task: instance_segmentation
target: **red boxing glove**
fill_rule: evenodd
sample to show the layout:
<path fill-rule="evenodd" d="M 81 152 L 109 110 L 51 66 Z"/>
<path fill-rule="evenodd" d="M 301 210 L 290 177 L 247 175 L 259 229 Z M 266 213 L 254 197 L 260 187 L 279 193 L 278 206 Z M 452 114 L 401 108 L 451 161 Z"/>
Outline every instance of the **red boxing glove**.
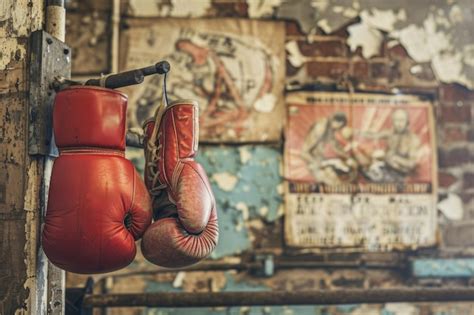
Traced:
<path fill-rule="evenodd" d="M 145 232 L 141 245 L 144 256 L 151 262 L 164 267 L 182 267 L 196 263 L 209 255 L 217 244 L 218 234 L 216 203 L 205 171 L 194 159 L 198 145 L 198 107 L 195 101 L 178 101 L 168 106 L 162 114 L 159 110 L 154 120 L 145 124 L 145 155 L 146 159 L 145 182 L 152 196 L 155 222 Z"/>
<path fill-rule="evenodd" d="M 136 254 L 135 241 L 140 238 L 151 222 L 151 201 L 145 186 L 131 162 L 124 157 L 125 145 L 127 97 L 122 93 L 104 88 L 76 86 L 64 90 L 58 93 L 55 100 L 53 115 L 54 136 L 61 155 L 54 162 L 51 178 L 47 210 L 42 237 L 44 252 L 53 264 L 68 271 L 78 273 L 101 273 L 113 271 L 124 267 L 131 263 Z"/>

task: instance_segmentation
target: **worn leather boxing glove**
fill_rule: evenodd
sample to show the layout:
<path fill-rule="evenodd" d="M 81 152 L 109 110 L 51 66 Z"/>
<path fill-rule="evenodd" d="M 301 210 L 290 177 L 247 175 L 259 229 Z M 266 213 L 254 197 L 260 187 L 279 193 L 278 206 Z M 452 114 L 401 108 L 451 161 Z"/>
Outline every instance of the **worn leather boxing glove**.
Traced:
<path fill-rule="evenodd" d="M 155 222 L 145 232 L 141 245 L 142 251 L 146 259 L 158 265 L 165 267 L 182 267 L 196 263 L 209 255 L 217 244 L 218 236 L 218 229 L 216 203 L 206 174 L 201 165 L 194 160 L 198 145 L 198 104 L 193 101 L 179 101 L 171 104 L 165 110 L 158 111 L 155 118 L 145 123 L 145 155 L 146 159 L 145 182 L 152 196 L 153 209 Z"/>
<path fill-rule="evenodd" d="M 150 197 L 144 184 L 131 162 L 124 157 L 125 143 L 127 96 L 119 92 L 103 88 L 79 86 L 66 89 L 58 93 L 55 100 L 53 112 L 53 124 L 55 140 L 60 153 L 53 166 L 50 185 L 47 210 L 42 237 L 44 251 L 51 262 L 57 266 L 68 271 L 78 273 L 105 273 L 125 267 L 133 260 L 136 254 L 135 241 L 140 238 L 151 223 L 152 215 Z"/>

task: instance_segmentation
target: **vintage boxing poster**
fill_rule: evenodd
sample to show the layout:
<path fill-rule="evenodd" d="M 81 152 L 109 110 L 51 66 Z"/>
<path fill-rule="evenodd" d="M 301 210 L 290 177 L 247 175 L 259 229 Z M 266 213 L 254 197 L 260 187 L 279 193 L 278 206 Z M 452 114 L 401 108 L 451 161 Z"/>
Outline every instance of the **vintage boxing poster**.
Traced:
<path fill-rule="evenodd" d="M 286 240 L 289 245 L 298 247 L 341 248 L 374 251 L 382 251 L 430 246 L 436 244 L 436 151 L 431 103 L 414 96 L 404 95 L 362 94 L 315 92 L 299 92 L 288 95 L 286 101 L 288 116 L 285 146 L 286 209 L 285 230 Z"/>
<path fill-rule="evenodd" d="M 181 99 L 198 100 L 200 112 L 200 140 L 207 142 L 261 142 L 278 141 L 281 135 L 285 111 L 283 101 L 285 62 L 284 39 L 284 23 L 279 22 L 233 19 L 163 19 L 126 19 L 126 27 L 121 33 L 121 71 L 143 67 L 166 59 L 171 65 L 171 71 L 167 78 L 167 90 L 170 101 Z M 144 120 L 152 115 L 162 95 L 162 77 L 154 76 L 145 79 L 145 83 L 125 90 L 129 97 L 129 127 L 139 127 Z"/>

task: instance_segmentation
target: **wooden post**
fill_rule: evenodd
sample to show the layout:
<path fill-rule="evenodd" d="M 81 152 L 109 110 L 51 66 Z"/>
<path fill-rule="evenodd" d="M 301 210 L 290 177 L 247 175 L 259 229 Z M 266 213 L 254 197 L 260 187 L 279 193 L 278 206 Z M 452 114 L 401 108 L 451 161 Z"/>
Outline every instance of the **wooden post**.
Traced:
<path fill-rule="evenodd" d="M 64 275 L 53 278 L 49 265 L 40 247 L 40 234 L 48 176 L 45 176 L 45 155 L 38 153 L 31 155 L 31 139 L 32 121 L 36 120 L 43 124 L 49 124 L 31 108 L 42 104 L 31 98 L 34 81 L 38 82 L 43 75 L 42 71 L 32 71 L 31 53 L 36 47 L 32 47 L 30 35 L 35 31 L 43 29 L 45 20 L 45 9 L 43 0 L 20 1 L 16 0 L 1 0 L 0 6 L 0 171 L 0 315 L 13 314 L 63 314 L 63 292 L 51 291 L 64 286 Z M 39 89 L 48 89 L 47 83 Z M 42 143 L 37 143 L 37 148 L 41 147 Z"/>
<path fill-rule="evenodd" d="M 42 28 L 44 17 L 43 0 L 26 1 L 2 0 L 0 6 L 0 65 L 0 239 L 0 314 L 41 314 L 46 303 L 38 303 L 36 298 L 42 298 L 37 288 L 37 258 L 40 204 L 40 190 L 43 171 L 43 158 L 28 156 L 28 67 L 29 63 L 28 38 L 32 31 Z"/>

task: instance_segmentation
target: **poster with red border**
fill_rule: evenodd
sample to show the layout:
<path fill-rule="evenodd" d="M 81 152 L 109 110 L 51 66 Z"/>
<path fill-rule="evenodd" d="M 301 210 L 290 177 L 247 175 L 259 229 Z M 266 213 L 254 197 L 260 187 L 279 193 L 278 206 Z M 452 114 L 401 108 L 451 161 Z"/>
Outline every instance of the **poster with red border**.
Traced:
<path fill-rule="evenodd" d="M 286 207 L 285 232 L 286 241 L 291 247 L 350 248 L 374 251 L 423 247 L 436 244 L 436 204 L 437 196 L 435 135 L 431 103 L 412 95 L 365 94 L 359 93 L 297 92 L 287 96 L 286 102 L 288 119 L 285 134 L 285 151 Z"/>

